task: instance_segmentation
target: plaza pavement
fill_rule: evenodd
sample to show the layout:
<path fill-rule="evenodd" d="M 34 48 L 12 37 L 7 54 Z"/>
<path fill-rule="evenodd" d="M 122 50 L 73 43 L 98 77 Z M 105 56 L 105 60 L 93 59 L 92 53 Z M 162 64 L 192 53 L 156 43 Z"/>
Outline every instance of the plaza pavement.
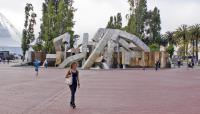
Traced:
<path fill-rule="evenodd" d="M 52 68 L 48 69 L 41 69 L 39 79 L 35 79 L 34 69 L 30 67 L 16 68 L 11 68 L 4 65 L 0 65 L 0 114 L 200 114 L 200 69 L 183 69 L 161 70 L 157 72 L 153 70 L 148 70 L 145 72 L 142 70 L 112 70 L 108 71 L 98 70 L 80 71 L 81 77 L 81 89 L 78 90 L 76 98 L 77 109 L 74 110 L 70 108 L 69 103 L 70 94 L 67 86 L 66 86 L 64 77 L 66 70 L 62 69 L 56 69 Z"/>

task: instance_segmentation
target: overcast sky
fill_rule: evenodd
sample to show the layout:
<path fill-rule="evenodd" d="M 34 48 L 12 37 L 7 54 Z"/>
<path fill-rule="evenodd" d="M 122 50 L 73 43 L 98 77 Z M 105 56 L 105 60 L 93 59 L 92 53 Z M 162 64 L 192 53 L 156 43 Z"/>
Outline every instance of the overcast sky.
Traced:
<path fill-rule="evenodd" d="M 103 27 L 105 27 L 108 21 L 110 16 L 113 15 L 117 14 L 117 12 L 121 12 L 124 18 L 123 17 L 124 26 L 127 22 L 126 18 L 125 20 L 125 15 L 130 12 L 129 11 L 129 6 L 127 2 L 129 0 L 75 0 L 75 2 L 74 7 L 78 9 L 76 13 L 75 14 L 75 18 L 76 24 L 74 29 L 76 33 L 81 35 L 86 32 L 88 32 L 89 33 L 91 37 L 96 32 L 98 28 Z M 191 25 L 191 24 L 200 23 L 200 13 L 199 15 L 200 9 L 200 0 L 148 0 L 148 9 L 152 9 L 156 6 L 160 9 L 162 25 L 162 33 L 169 31 L 175 30 L 176 28 L 182 24 L 186 24 Z M 38 15 L 37 19 L 36 34 L 40 31 L 40 22 L 42 6 L 42 2 L 45 0 L 0 0 L 0 12 L 4 14 L 17 29 L 21 32 L 23 28 L 24 18 L 24 8 L 26 4 L 27 3 L 31 3 L 34 5 L 34 9 L 35 11 Z"/>

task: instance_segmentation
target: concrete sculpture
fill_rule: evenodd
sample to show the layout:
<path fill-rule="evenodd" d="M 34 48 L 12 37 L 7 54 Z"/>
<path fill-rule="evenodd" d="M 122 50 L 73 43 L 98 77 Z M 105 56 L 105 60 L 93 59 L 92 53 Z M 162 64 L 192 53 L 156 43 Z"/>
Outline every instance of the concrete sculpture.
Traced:
<path fill-rule="evenodd" d="M 131 64 L 131 60 L 133 57 L 137 57 L 141 58 L 141 61 L 144 61 L 143 53 L 145 52 L 149 52 L 150 50 L 148 46 L 147 46 L 136 36 L 120 30 L 112 29 L 99 29 L 90 42 L 87 40 L 89 40 L 89 36 L 86 32 L 83 36 L 82 49 L 82 51 L 74 55 L 67 57 L 59 66 L 59 68 L 63 68 L 67 66 L 71 63 L 75 61 L 81 61 L 83 70 L 84 69 L 90 69 L 96 63 L 101 64 L 103 69 L 107 69 L 112 68 L 116 63 L 118 66 L 123 66 L 123 68 Z M 62 43 L 62 39 L 66 37 L 66 34 L 61 36 L 54 40 L 54 44 L 57 51 L 61 51 L 61 47 L 60 44 Z"/>

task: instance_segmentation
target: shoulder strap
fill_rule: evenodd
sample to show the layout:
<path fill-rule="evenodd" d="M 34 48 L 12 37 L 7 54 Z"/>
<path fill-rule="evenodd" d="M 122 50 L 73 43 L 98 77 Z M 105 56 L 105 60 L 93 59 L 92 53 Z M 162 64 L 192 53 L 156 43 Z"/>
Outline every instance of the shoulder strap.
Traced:
<path fill-rule="evenodd" d="M 70 75 L 71 74 L 71 70 L 70 69 L 67 73 L 67 75 Z"/>

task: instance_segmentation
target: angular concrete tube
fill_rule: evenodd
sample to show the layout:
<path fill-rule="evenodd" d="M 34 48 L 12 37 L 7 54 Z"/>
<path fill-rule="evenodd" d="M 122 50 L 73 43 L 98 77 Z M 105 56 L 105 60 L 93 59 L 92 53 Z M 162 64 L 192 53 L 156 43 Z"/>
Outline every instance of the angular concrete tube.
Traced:
<path fill-rule="evenodd" d="M 81 54 L 77 54 L 73 56 L 69 57 L 62 62 L 59 66 L 59 68 L 64 68 L 73 62 L 75 62 L 85 58 L 86 57 L 86 53 L 79 53 Z"/>
<path fill-rule="evenodd" d="M 99 42 L 97 46 L 96 47 L 87 60 L 83 66 L 83 69 L 87 69 L 91 68 L 95 61 L 100 55 L 102 51 L 103 51 L 106 46 L 108 42 L 114 34 L 113 35 L 114 31 L 115 30 L 108 29 L 105 34 Z"/>
<path fill-rule="evenodd" d="M 70 41 L 70 37 L 69 33 L 66 33 L 62 35 L 56 38 L 55 37 L 53 41 L 56 52 L 57 51 L 62 51 L 61 48 L 62 43 L 67 42 L 68 44 L 69 45 Z M 69 46 L 68 46 L 67 47 L 69 50 Z"/>
<path fill-rule="evenodd" d="M 150 51 L 149 47 L 136 36 L 126 32 L 120 30 L 112 29 L 99 29 L 97 33 L 95 35 L 93 39 L 94 42 L 98 42 L 98 43 L 94 50 L 87 60 L 83 66 L 83 69 L 89 69 L 93 65 L 95 61 L 101 54 L 106 46 L 108 45 L 109 48 L 113 48 L 110 43 L 111 40 L 115 42 L 116 43 L 118 43 L 128 51 L 131 52 L 130 45 L 130 43 L 133 43 L 139 51 L 148 52 Z M 112 60 L 111 57 L 108 57 L 108 65 L 110 65 Z M 108 53 L 112 55 L 113 49 L 108 49 Z"/>

